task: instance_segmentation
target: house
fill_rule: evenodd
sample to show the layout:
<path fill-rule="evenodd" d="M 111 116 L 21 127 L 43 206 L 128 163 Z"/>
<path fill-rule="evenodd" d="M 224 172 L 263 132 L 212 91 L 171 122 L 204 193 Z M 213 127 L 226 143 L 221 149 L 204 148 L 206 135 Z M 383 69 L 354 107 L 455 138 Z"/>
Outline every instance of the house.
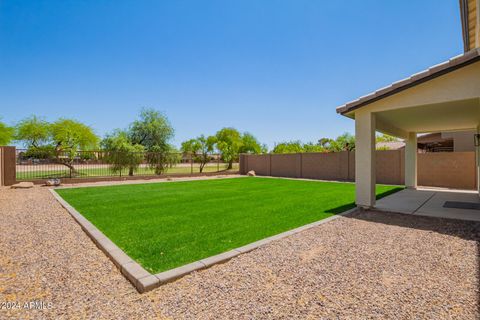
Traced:
<path fill-rule="evenodd" d="M 417 137 L 417 144 L 418 152 L 422 153 L 431 152 L 471 152 L 475 151 L 474 140 L 474 135 L 475 131 L 459 131 L 457 132 L 439 132 L 423 134 Z M 377 150 L 400 150 L 405 148 L 405 142 L 401 140 L 397 141 L 377 142 L 376 147 Z"/>
<path fill-rule="evenodd" d="M 417 135 L 423 133 L 442 132 L 442 134 L 455 136 L 455 132 L 469 131 L 466 138 L 477 141 L 475 148 L 477 155 L 477 173 L 480 162 L 478 160 L 480 129 L 480 0 L 460 0 L 460 10 L 464 47 L 464 53 L 451 59 L 366 95 L 337 108 L 337 113 L 355 120 L 356 150 L 355 162 L 356 196 L 356 205 L 362 207 L 375 207 L 375 132 L 377 131 L 404 139 L 405 143 L 405 184 L 407 188 L 417 189 Z"/>
<path fill-rule="evenodd" d="M 475 151 L 474 140 L 474 135 L 475 131 L 459 131 L 457 132 L 441 132 L 424 134 L 417 137 L 418 147 L 421 152 L 462 152 Z"/>

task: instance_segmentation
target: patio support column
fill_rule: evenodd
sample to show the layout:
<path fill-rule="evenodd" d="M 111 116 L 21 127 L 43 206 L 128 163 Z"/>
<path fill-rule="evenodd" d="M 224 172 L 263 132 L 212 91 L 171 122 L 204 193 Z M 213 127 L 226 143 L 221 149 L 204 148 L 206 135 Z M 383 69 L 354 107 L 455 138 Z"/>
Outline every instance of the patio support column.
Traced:
<path fill-rule="evenodd" d="M 356 205 L 360 207 L 369 208 L 375 206 L 375 182 L 376 184 L 375 167 L 376 157 L 375 150 L 375 133 L 376 129 L 375 118 L 375 114 L 360 110 L 355 115 L 355 134 L 356 138 L 355 155 L 355 174 L 356 196 Z"/>
<path fill-rule="evenodd" d="M 479 197 L 480 195 L 480 146 L 475 146 L 476 161 L 476 165 L 477 183 L 477 189 L 479 193 Z M 478 126 L 477 127 L 477 134 L 480 134 L 480 125 Z"/>
<path fill-rule="evenodd" d="M 408 132 L 408 138 L 404 141 L 406 142 L 405 151 L 405 187 L 412 189 L 417 189 L 417 151 L 418 153 L 417 146 L 417 134 L 414 132 Z"/>

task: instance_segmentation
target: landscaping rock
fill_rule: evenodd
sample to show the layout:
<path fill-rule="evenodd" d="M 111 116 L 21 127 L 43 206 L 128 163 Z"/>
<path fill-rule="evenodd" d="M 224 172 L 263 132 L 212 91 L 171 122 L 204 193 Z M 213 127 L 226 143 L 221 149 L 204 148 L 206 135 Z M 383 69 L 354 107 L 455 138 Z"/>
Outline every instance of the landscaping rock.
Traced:
<path fill-rule="evenodd" d="M 476 222 L 444 219 L 368 211 L 352 214 L 273 242 L 249 253 L 240 255 L 226 263 L 193 273 L 141 295 L 52 196 L 47 188 L 33 188 L 27 191 L 2 188 L 0 192 L 0 281 L 1 285 L 0 302 L 7 295 L 22 302 L 38 299 L 46 303 L 53 303 L 52 309 L 38 310 L 16 309 L 0 310 L 0 318 L 11 319 L 45 318 L 148 319 L 166 318 L 175 319 L 458 319 L 480 319 L 479 301 L 478 246 L 480 239 L 480 223 Z M 156 284 L 154 276 L 139 279 L 144 289 Z"/>
<path fill-rule="evenodd" d="M 34 186 L 33 182 L 21 182 L 16 184 L 15 184 L 11 186 L 11 188 L 16 189 L 25 189 L 32 188 Z"/>
<path fill-rule="evenodd" d="M 247 172 L 247 176 L 256 176 L 256 174 L 254 170 L 249 171 Z"/>
<path fill-rule="evenodd" d="M 46 181 L 46 185 L 49 186 L 57 186 L 61 185 L 61 180 L 59 179 L 50 179 Z"/>

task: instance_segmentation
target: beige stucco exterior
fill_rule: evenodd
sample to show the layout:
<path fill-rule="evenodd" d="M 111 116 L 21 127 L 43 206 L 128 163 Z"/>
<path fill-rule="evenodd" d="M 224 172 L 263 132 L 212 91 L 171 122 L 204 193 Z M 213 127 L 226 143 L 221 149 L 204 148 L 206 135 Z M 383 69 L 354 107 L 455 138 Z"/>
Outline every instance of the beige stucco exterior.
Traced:
<path fill-rule="evenodd" d="M 479 117 L 480 89 L 480 61 L 467 66 L 382 99 L 376 101 L 361 108 L 362 112 L 371 112 L 377 114 L 377 130 L 403 138 L 407 138 L 408 132 L 430 132 L 464 130 L 470 130 L 477 127 Z M 347 117 L 355 118 L 356 110 L 345 114 Z"/>
<path fill-rule="evenodd" d="M 462 152 L 475 151 L 474 140 L 474 135 L 476 132 L 476 130 L 470 130 L 468 131 L 443 132 L 442 132 L 441 136 L 446 139 L 449 138 L 453 140 L 453 152 Z"/>
<path fill-rule="evenodd" d="M 476 146 L 476 151 L 475 151 L 477 167 L 477 188 L 480 196 L 480 145 L 478 146 Z M 477 134 L 480 134 L 480 125 L 478 125 L 476 129 Z"/>
<path fill-rule="evenodd" d="M 456 70 L 434 78 L 358 108 L 344 114 L 349 117 L 355 119 L 355 132 L 357 141 L 356 150 L 356 202 L 359 207 L 373 207 L 375 203 L 375 171 L 372 167 L 373 159 L 372 155 L 375 147 L 372 139 L 377 131 L 403 138 L 406 142 L 405 155 L 405 185 L 410 188 L 417 188 L 417 134 L 431 132 L 452 132 L 470 130 L 476 130 L 480 123 L 480 61 L 465 66 Z M 480 165 L 480 159 L 476 163 Z"/>
<path fill-rule="evenodd" d="M 376 119 L 374 113 L 367 111 L 360 110 L 356 116 L 357 121 L 355 123 L 356 149 L 355 164 L 355 180 L 357 184 L 356 191 L 356 205 L 363 207 L 370 207 L 375 201 L 375 185 L 376 181 L 375 170 L 375 137 Z"/>
<path fill-rule="evenodd" d="M 410 188 L 417 188 L 417 134 L 435 132 L 453 132 L 473 130 L 480 132 L 480 0 L 459 0 L 465 53 L 449 60 L 371 93 L 337 108 L 337 112 L 355 120 L 356 148 L 356 202 L 358 206 L 371 207 L 375 206 L 375 171 L 372 167 L 373 163 L 375 145 L 372 141 L 376 131 L 378 131 L 405 139 L 405 185 Z M 480 147 L 476 147 L 476 158 L 477 172 L 480 172 Z M 459 148 L 467 148 L 460 143 Z"/>
<path fill-rule="evenodd" d="M 408 188 L 417 189 L 417 134 L 414 132 L 409 132 L 406 140 L 405 151 L 405 186 Z"/>

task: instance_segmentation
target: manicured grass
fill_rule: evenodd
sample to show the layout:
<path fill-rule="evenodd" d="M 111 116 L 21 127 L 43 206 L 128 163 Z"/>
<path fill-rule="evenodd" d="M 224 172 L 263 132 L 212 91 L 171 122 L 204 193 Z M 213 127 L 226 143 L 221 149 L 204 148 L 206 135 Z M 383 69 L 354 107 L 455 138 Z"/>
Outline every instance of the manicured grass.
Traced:
<path fill-rule="evenodd" d="M 157 273 L 226 251 L 336 214 L 354 207 L 354 183 L 343 183 L 264 178 L 243 178 L 162 183 L 138 184 L 56 190 L 60 195 L 95 225 L 130 256 L 151 272 Z M 398 187 L 377 185 L 377 195 L 380 196 L 400 190 Z"/>

